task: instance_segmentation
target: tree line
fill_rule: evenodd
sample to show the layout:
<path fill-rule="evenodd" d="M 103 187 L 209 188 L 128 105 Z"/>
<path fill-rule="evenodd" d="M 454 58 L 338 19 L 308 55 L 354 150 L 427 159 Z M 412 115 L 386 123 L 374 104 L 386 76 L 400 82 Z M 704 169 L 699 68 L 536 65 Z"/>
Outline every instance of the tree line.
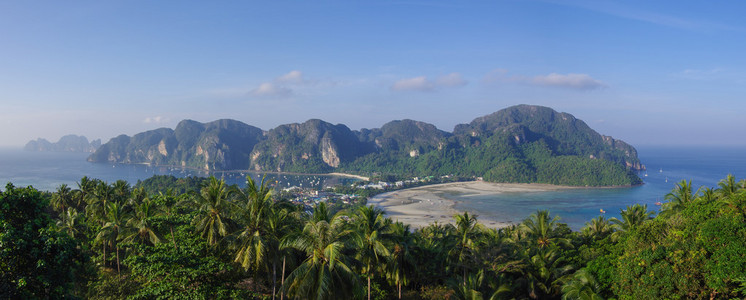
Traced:
<path fill-rule="evenodd" d="M 468 212 L 454 215 L 452 224 L 434 224 L 416 229 L 386 217 L 384 210 L 371 206 L 359 205 L 337 210 L 320 203 L 308 211 L 275 197 L 276 193 L 264 181 L 256 182 L 248 176 L 246 188 L 237 188 L 213 177 L 201 181 L 200 186 L 182 193 L 171 189 L 154 193 L 119 180 L 111 184 L 84 176 L 74 189 L 63 184 L 52 193 L 7 185 L 0 195 L 0 298 L 185 299 L 247 298 L 252 299 L 643 299 L 690 298 L 726 299 L 746 297 L 746 182 L 729 175 L 714 188 L 694 189 L 688 180 L 677 183 L 658 212 L 638 203 L 620 211 L 620 218 L 597 217 L 587 222 L 580 231 L 572 231 L 559 217 L 541 209 L 517 225 L 499 229 L 486 227 Z"/>

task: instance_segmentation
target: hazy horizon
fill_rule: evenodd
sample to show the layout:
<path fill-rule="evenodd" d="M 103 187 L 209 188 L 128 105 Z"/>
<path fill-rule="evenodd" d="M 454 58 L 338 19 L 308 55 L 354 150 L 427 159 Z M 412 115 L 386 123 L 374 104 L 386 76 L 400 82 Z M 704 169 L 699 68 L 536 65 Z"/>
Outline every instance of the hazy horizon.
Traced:
<path fill-rule="evenodd" d="M 0 117 L 3 121 L 1 147 L 21 147 L 27 142 L 41 137 L 55 143 L 62 135 L 74 134 L 104 141 L 121 134 L 131 135 L 160 127 L 174 128 L 183 118 L 206 122 L 229 117 L 268 131 L 278 125 L 316 119 L 348 125 L 351 129 L 376 128 L 392 120 L 409 119 L 430 123 L 450 133 L 456 125 L 519 103 L 541 105 L 572 114 L 598 132 L 635 145 L 746 145 L 746 118 L 741 117 L 746 108 L 741 98 L 746 94 L 745 20 L 741 16 L 746 4 L 736 1 L 713 4 L 695 1 L 668 3 L 596 1 L 400 2 L 353 3 L 326 1 L 287 4 L 229 1 L 218 4 L 199 2 L 157 3 L 143 1 L 93 2 L 0 2 Z"/>

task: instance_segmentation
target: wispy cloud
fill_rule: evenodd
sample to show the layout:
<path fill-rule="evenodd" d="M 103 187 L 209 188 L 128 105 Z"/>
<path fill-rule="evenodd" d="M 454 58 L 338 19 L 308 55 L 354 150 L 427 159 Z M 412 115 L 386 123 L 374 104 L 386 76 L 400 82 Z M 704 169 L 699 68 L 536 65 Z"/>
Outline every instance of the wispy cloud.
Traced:
<path fill-rule="evenodd" d="M 289 88 L 281 86 L 268 82 L 263 83 L 256 88 L 250 91 L 250 94 L 254 96 L 267 97 L 285 97 L 289 96 L 293 94 L 293 90 Z"/>
<path fill-rule="evenodd" d="M 466 85 L 468 82 L 464 80 L 460 73 L 454 72 L 437 78 L 434 80 L 430 80 L 425 76 L 421 76 L 410 78 L 401 79 L 395 82 L 390 88 L 391 90 L 398 91 L 433 91 L 439 88 L 454 87 L 458 87 Z"/>
<path fill-rule="evenodd" d="M 598 80 L 592 78 L 586 74 L 562 74 L 553 73 L 546 75 L 542 75 L 536 76 L 528 80 L 528 83 L 535 85 L 548 86 L 561 87 L 585 90 L 601 88 L 606 86 L 605 84 Z"/>
<path fill-rule="evenodd" d="M 486 75 L 483 81 L 487 83 L 504 82 L 509 82 L 536 86 L 555 87 L 582 90 L 590 90 L 608 87 L 601 81 L 593 78 L 586 74 L 569 73 L 567 74 L 551 73 L 547 75 L 526 76 L 522 75 L 509 75 L 508 70 L 502 69 L 496 69 Z"/>
<path fill-rule="evenodd" d="M 293 70 L 276 78 L 271 81 L 262 83 L 257 87 L 251 90 L 249 94 L 253 96 L 266 97 L 288 97 L 295 94 L 294 88 L 303 85 L 315 84 L 316 80 L 310 80 L 305 78 L 303 72 L 298 70 Z"/>
<path fill-rule="evenodd" d="M 673 76 L 678 78 L 692 80 L 703 80 L 701 81 L 714 80 L 720 78 L 724 71 L 723 69 L 719 68 L 712 69 L 703 70 L 699 69 L 687 69 L 680 72 L 674 73 Z"/>
<path fill-rule="evenodd" d="M 399 80 L 394 83 L 391 87 L 392 90 L 399 91 L 405 91 L 409 90 L 420 91 L 432 91 L 434 88 L 434 84 L 428 80 L 425 76 L 418 76 L 420 77 L 408 78 Z"/>
<path fill-rule="evenodd" d="M 698 31 L 702 30 L 706 31 L 713 30 L 738 31 L 744 31 L 744 29 L 735 27 L 720 23 L 708 21 L 683 18 L 671 15 L 643 10 L 611 1 L 579 0 L 565 0 L 561 1 L 551 0 L 545 2 L 548 2 L 560 5 L 577 7 L 610 15 L 622 18 L 655 24 L 668 27 L 681 29 Z"/>
<path fill-rule="evenodd" d="M 171 120 L 167 118 L 162 116 L 155 116 L 151 117 L 146 117 L 143 121 L 143 123 L 150 124 L 161 124 L 169 121 Z"/>
<path fill-rule="evenodd" d="M 308 80 L 304 78 L 303 72 L 302 72 L 298 70 L 293 70 L 275 79 L 274 81 L 278 83 L 291 84 L 306 84 L 313 83 L 313 81 Z"/>
<path fill-rule="evenodd" d="M 454 87 L 463 86 L 467 84 L 467 81 L 463 79 L 462 75 L 459 73 L 454 72 L 447 75 L 442 76 L 436 79 L 435 83 L 439 86 L 448 87 Z"/>

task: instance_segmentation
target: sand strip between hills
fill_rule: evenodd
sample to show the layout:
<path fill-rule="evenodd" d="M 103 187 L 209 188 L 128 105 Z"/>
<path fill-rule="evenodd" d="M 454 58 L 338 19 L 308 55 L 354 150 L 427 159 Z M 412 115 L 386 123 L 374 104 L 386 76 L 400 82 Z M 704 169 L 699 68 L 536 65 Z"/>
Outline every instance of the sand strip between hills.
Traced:
<path fill-rule="evenodd" d="M 394 220 L 409 224 L 414 228 L 420 228 L 436 222 L 440 224 L 453 223 L 453 215 L 464 213 L 453 208 L 456 201 L 449 199 L 448 195 L 459 196 L 473 196 L 493 195 L 508 192 L 543 192 L 574 188 L 572 187 L 542 184 L 492 183 L 481 181 L 468 181 L 430 185 L 394 191 L 377 195 L 368 200 L 368 204 L 383 208 L 388 216 Z M 492 220 L 479 217 L 478 221 L 488 227 L 500 228 L 512 224 L 505 220 Z M 479 215 L 479 212 L 469 212 L 469 213 Z"/>

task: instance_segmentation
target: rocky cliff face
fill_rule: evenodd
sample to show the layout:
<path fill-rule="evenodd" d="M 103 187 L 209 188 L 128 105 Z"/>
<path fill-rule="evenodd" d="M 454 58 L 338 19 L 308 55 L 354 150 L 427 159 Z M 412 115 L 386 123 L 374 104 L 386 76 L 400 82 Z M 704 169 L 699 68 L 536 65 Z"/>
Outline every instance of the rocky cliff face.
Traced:
<path fill-rule="evenodd" d="M 70 135 L 65 135 L 58 142 L 52 143 L 42 138 L 30 141 L 25 145 L 24 150 L 29 151 L 44 151 L 67 152 L 93 152 L 101 146 L 101 139 L 95 139 L 89 143 L 88 139 L 84 136 Z"/>
<path fill-rule="evenodd" d="M 265 139 L 258 143 L 251 154 L 251 164 L 253 170 L 262 171 L 294 171 L 301 172 L 305 170 L 322 171 L 328 171 L 339 166 L 343 162 L 352 160 L 362 155 L 369 153 L 371 149 L 370 145 L 360 141 L 356 136 L 347 126 L 340 124 L 335 125 L 319 120 L 313 119 L 301 124 L 296 123 L 283 125 L 271 130 L 265 135 Z"/>
<path fill-rule="evenodd" d="M 517 105 L 475 119 L 470 123 L 457 125 L 452 133 L 441 131 L 431 124 L 412 120 L 399 120 L 386 123 L 380 128 L 353 131 L 341 124 L 336 125 L 315 119 L 300 123 L 284 124 L 266 132 L 235 120 L 220 120 L 208 123 L 184 120 L 174 129 L 163 128 L 141 133 L 132 137 L 120 136 L 101 146 L 88 160 L 98 162 L 143 163 L 191 167 L 209 170 L 244 169 L 259 171 L 305 172 L 309 173 L 328 172 L 337 170 L 393 173 L 404 172 L 432 175 L 457 173 L 463 176 L 475 176 L 509 181 L 530 182 L 542 178 L 553 179 L 559 168 L 585 168 L 585 174 L 591 174 L 609 166 L 605 161 L 616 162 L 615 178 L 628 176 L 634 184 L 636 176 L 625 172 L 644 169 L 637 156 L 637 151 L 627 143 L 600 134 L 588 127 L 586 123 L 567 113 L 558 112 L 546 107 L 526 105 Z"/>
<path fill-rule="evenodd" d="M 445 139 L 452 135 L 447 132 L 439 130 L 433 124 L 406 119 L 400 120 L 392 121 L 383 125 L 380 129 L 363 129 L 356 133 L 360 140 L 367 143 L 373 143 L 379 151 L 400 151 L 408 153 L 411 156 L 416 156 L 422 153 L 439 148 Z"/>
<path fill-rule="evenodd" d="M 123 135 L 111 140 L 90 156 L 88 160 L 94 162 L 131 163 L 146 163 L 156 165 L 167 165 L 198 168 L 208 170 L 245 169 L 249 167 L 249 154 L 263 134 L 262 130 L 235 120 L 220 120 L 204 124 L 190 120 L 184 120 L 178 124 L 175 129 L 163 128 L 140 133 L 132 137 Z"/>

